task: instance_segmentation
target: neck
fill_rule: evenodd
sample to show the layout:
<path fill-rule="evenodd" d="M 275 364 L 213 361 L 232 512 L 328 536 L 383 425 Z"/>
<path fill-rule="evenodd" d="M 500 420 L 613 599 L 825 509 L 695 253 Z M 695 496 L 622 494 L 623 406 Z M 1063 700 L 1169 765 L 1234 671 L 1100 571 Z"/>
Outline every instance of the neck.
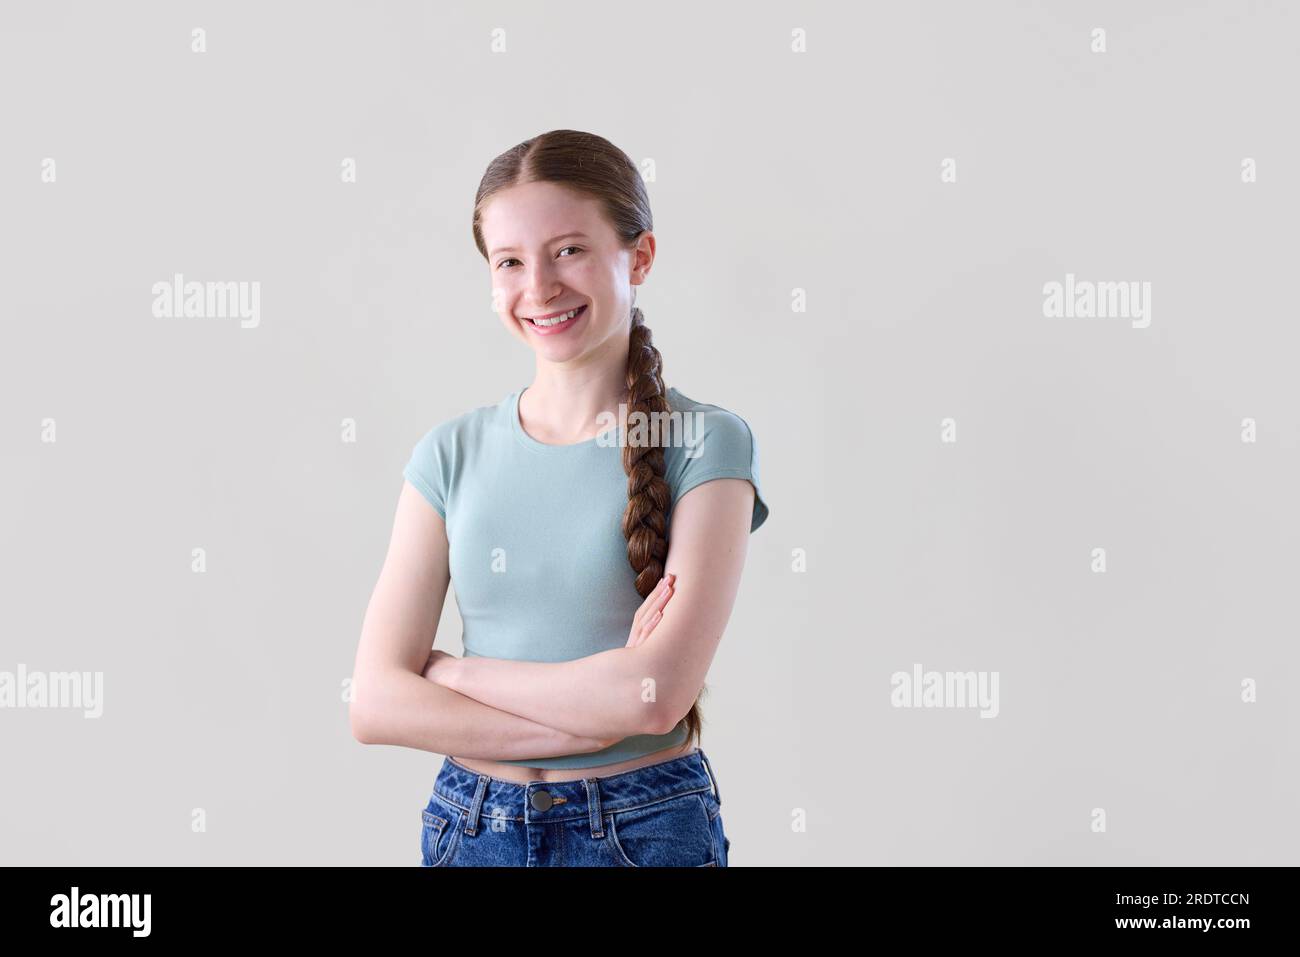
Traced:
<path fill-rule="evenodd" d="M 626 426 L 626 410 L 619 407 L 627 402 L 626 370 L 629 336 L 611 337 L 603 354 L 588 355 L 569 363 L 552 363 L 539 358 L 534 379 L 520 399 L 520 417 L 527 431 L 547 441 L 566 444 L 585 441 L 605 431 L 616 416 L 621 428 Z"/>

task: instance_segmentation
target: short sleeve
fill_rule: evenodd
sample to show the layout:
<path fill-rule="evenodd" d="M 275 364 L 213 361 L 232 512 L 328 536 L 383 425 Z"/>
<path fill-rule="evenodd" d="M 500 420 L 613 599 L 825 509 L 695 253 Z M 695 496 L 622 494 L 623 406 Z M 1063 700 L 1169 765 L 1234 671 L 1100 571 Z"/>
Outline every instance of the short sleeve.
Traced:
<path fill-rule="evenodd" d="M 442 518 L 446 521 L 446 505 L 450 474 L 449 459 L 445 445 L 447 434 L 446 425 L 441 425 L 432 429 L 417 442 L 403 471 L 403 475 L 437 511 Z"/>
<path fill-rule="evenodd" d="M 750 531 L 758 530 L 770 513 L 760 485 L 759 456 L 757 443 L 747 423 L 735 413 L 716 407 L 693 411 L 693 432 L 688 428 L 681 446 L 667 450 L 668 479 L 673 495 L 673 505 L 690 490 L 710 480 L 722 478 L 736 478 L 750 481 L 755 491 L 754 505 Z"/>

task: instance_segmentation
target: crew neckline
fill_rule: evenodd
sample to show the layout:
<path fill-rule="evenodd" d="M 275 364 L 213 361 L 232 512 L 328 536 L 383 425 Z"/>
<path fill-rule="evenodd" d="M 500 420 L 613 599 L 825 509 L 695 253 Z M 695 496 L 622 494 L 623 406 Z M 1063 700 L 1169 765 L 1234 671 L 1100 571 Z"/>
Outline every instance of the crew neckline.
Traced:
<path fill-rule="evenodd" d="M 520 421 L 519 408 L 521 395 L 529 387 L 525 386 L 514 393 L 509 404 L 512 430 L 518 441 L 524 446 L 537 451 L 550 454 L 561 454 L 593 448 L 605 448 L 617 446 L 603 446 L 597 445 L 602 438 L 619 432 L 619 426 L 608 429 L 592 438 L 578 443 L 556 445 L 540 442 L 525 431 Z M 681 396 L 674 387 L 666 389 L 666 394 Z M 617 444 L 621 446 L 621 441 Z"/>

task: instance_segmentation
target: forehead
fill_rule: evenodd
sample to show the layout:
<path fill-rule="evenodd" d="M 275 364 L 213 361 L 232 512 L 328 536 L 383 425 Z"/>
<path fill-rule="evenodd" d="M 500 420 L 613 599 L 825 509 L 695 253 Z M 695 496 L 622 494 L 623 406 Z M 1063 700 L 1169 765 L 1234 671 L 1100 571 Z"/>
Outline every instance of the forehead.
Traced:
<path fill-rule="evenodd" d="M 556 235 L 580 230 L 596 239 L 612 231 L 602 216 L 599 200 L 553 183 L 534 182 L 516 185 L 499 191 L 482 207 L 481 228 L 489 250 L 500 247 L 529 247 L 543 244 Z"/>

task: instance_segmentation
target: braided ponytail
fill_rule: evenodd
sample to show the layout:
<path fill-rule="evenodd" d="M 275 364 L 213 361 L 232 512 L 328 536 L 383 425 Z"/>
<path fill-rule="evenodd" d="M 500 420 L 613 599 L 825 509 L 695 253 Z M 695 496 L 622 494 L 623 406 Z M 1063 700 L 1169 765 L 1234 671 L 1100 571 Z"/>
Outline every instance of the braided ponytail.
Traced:
<path fill-rule="evenodd" d="M 648 429 L 647 434 L 654 437 L 654 444 L 624 443 L 622 454 L 623 467 L 628 477 L 628 502 L 622 524 L 629 562 L 636 573 L 635 587 L 642 598 L 647 597 L 663 577 L 668 549 L 668 514 L 671 504 L 671 490 L 665 478 L 665 466 L 662 429 Z M 629 422 L 637 411 L 650 423 L 667 422 L 671 410 L 662 376 L 662 356 L 652 343 L 652 334 L 639 307 L 633 306 L 626 376 L 628 396 L 627 401 Z M 702 719 L 697 701 L 685 717 L 688 734 L 687 741 L 700 738 Z"/>

